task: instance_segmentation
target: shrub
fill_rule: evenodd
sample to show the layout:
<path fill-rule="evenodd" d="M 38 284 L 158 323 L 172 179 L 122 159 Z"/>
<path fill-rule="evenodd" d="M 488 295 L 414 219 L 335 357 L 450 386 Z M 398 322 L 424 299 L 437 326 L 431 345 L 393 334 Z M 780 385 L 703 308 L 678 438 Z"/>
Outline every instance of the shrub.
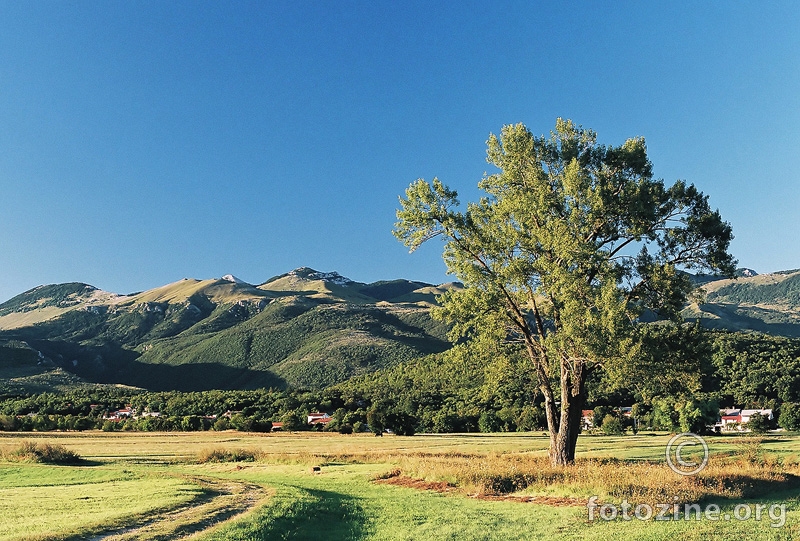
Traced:
<path fill-rule="evenodd" d="M 594 408 L 592 416 L 592 423 L 593 427 L 598 429 L 602 427 L 604 421 L 607 416 L 612 415 L 613 417 L 614 408 L 607 406 L 598 406 Z"/>
<path fill-rule="evenodd" d="M 366 417 L 368 425 L 372 431 L 376 434 L 382 434 L 386 427 L 385 413 L 375 408 L 368 410 Z"/>
<path fill-rule="evenodd" d="M 81 459 L 79 455 L 61 445 L 42 444 L 38 444 L 34 442 L 25 441 L 17 448 L 7 453 L 6 458 L 13 461 L 42 463 L 51 464 L 73 464 L 80 463 Z"/>
<path fill-rule="evenodd" d="M 213 430 L 218 431 L 224 431 L 230 429 L 230 423 L 227 417 L 222 416 L 217 419 L 213 425 Z"/>
<path fill-rule="evenodd" d="M 542 429 L 542 428 L 547 426 L 546 416 L 542 407 L 529 405 L 523 407 L 520 411 L 516 422 L 517 426 L 517 431 L 530 431 Z"/>
<path fill-rule="evenodd" d="M 283 423 L 283 430 L 288 431 L 293 431 L 307 429 L 308 427 L 306 419 L 307 418 L 300 413 L 292 410 L 287 412 L 280 418 Z"/>
<path fill-rule="evenodd" d="M 742 463 L 751 465 L 763 463 L 764 449 L 762 444 L 764 440 L 759 436 L 747 435 L 743 435 L 738 441 L 736 445 L 737 449 L 737 454 Z"/>
<path fill-rule="evenodd" d="M 272 428 L 272 422 L 259 417 L 254 417 L 251 426 L 251 431 L 255 432 L 259 432 L 266 433 L 271 432 Z"/>
<path fill-rule="evenodd" d="M 198 453 L 198 463 L 213 463 L 236 462 L 254 462 L 257 458 L 257 452 L 249 450 L 237 448 L 232 449 L 222 448 L 204 450 Z"/>
<path fill-rule="evenodd" d="M 180 425 L 182 431 L 197 431 L 202 430 L 203 426 L 203 420 L 200 416 L 194 415 L 190 415 L 188 416 L 184 416 L 181 418 Z"/>
<path fill-rule="evenodd" d="M 18 424 L 15 417 L 12 415 L 0 415 L 0 431 L 13 431 L 18 428 Z"/>
<path fill-rule="evenodd" d="M 603 419 L 601 427 L 603 434 L 608 435 L 620 435 L 624 434 L 622 422 L 618 417 L 611 414 L 607 414 Z"/>

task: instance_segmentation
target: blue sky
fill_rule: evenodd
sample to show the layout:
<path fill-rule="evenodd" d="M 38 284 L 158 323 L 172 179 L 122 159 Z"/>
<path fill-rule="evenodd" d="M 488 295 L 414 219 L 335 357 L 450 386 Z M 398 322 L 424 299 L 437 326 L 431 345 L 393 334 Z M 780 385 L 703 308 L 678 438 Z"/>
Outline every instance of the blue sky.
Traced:
<path fill-rule="evenodd" d="M 0 301 L 40 284 L 79 280 L 119 294 L 146 289 L 188 277 L 209 278 L 231 273 L 255 284 L 299 266 L 339 272 L 361 282 L 402 277 L 432 282 L 448 281 L 438 242 L 411 254 L 391 236 L 397 198 L 414 179 L 437 176 L 468 200 L 478 198 L 476 185 L 485 170 L 485 140 L 505 124 L 523 122 L 537 134 L 547 133 L 560 116 L 597 131 L 601 143 L 619 144 L 629 137 L 644 135 L 657 177 L 693 181 L 735 228 L 732 249 L 740 264 L 764 272 L 800 267 L 800 31 L 800 5 L 796 2 L 647 2 L 459 3 L 458 7 L 436 2 L 0 2 L 0 11 Z"/>

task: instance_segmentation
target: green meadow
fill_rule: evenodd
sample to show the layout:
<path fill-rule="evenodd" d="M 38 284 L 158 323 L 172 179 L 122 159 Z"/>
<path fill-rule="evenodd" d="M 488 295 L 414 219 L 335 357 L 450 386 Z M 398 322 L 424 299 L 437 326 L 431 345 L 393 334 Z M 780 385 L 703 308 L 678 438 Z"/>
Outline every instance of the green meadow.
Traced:
<path fill-rule="evenodd" d="M 664 454 L 669 435 L 655 434 L 615 437 L 582 435 L 575 466 L 553 468 L 546 458 L 548 439 L 540 434 L 382 436 L 311 433 L 244 434 L 233 432 L 168 433 L 0 433 L 0 538 L 11 540 L 77 539 L 173 539 L 185 536 L 205 540 L 272 540 L 542 539 L 643 540 L 678 539 L 787 539 L 800 538 L 800 436 L 769 436 L 757 439 L 737 436 L 707 437 L 711 456 L 707 469 L 695 476 L 679 476 L 666 467 Z M 591 521 L 587 504 L 592 495 L 609 510 L 627 503 L 657 506 L 660 502 L 701 505 L 701 516 L 667 513 L 668 520 L 640 520 L 631 512 L 614 520 L 601 519 L 597 508 Z M 48 464 L 17 452 L 20 448 L 48 447 L 77 453 L 81 460 L 73 464 Z M 707 506 L 719 506 L 719 515 L 703 515 Z"/>

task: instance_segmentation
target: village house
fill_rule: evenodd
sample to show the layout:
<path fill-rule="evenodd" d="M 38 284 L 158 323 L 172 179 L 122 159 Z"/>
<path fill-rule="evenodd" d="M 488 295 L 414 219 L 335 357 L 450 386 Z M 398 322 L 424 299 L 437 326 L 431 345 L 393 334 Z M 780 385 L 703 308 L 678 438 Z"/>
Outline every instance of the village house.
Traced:
<path fill-rule="evenodd" d="M 319 412 L 313 412 L 308 414 L 307 419 L 307 424 L 312 425 L 326 425 L 333 420 L 327 413 Z"/>
<path fill-rule="evenodd" d="M 718 432 L 729 431 L 747 431 L 745 424 L 750 421 L 751 417 L 757 413 L 772 421 L 774 418 L 772 409 L 745 409 L 729 408 L 720 410 L 720 420 L 714 425 L 714 430 Z"/>
<path fill-rule="evenodd" d="M 592 429 L 595 427 L 594 420 L 594 410 L 581 410 L 581 428 L 584 432 Z M 625 406 L 617 408 L 617 410 L 621 416 L 629 418 L 632 417 L 632 407 Z"/>
<path fill-rule="evenodd" d="M 135 417 L 137 411 L 128 403 L 124 408 L 114 411 L 103 417 L 104 420 L 115 422 L 120 422 Z"/>
<path fill-rule="evenodd" d="M 593 429 L 593 410 L 582 410 L 581 415 L 581 426 L 582 430 L 587 431 Z"/>

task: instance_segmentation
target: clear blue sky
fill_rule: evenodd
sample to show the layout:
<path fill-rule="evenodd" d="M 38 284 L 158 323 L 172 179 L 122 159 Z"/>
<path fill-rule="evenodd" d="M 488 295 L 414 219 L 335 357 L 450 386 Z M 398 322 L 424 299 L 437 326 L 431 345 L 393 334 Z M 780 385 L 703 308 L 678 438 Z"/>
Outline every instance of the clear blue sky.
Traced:
<path fill-rule="evenodd" d="M 361 282 L 402 277 L 432 282 L 448 281 L 437 242 L 411 255 L 391 235 L 398 195 L 416 178 L 438 176 L 468 200 L 478 197 L 476 185 L 485 170 L 485 140 L 505 124 L 523 122 L 536 134 L 548 133 L 559 115 L 596 130 L 602 143 L 618 145 L 630 136 L 645 136 L 657 177 L 693 181 L 732 224 L 736 238 L 731 249 L 742 265 L 764 272 L 800 267 L 800 4 L 796 2 L 520 2 L 516 3 L 372 2 L 188 2 L 134 1 L 22 2 L 3 0 L 0 8 L 0 302 L 39 284 L 79 280 L 119 294 L 146 289 L 187 277 L 210 278 L 232 273 L 254 284 L 302 265 L 341 273 Z"/>

